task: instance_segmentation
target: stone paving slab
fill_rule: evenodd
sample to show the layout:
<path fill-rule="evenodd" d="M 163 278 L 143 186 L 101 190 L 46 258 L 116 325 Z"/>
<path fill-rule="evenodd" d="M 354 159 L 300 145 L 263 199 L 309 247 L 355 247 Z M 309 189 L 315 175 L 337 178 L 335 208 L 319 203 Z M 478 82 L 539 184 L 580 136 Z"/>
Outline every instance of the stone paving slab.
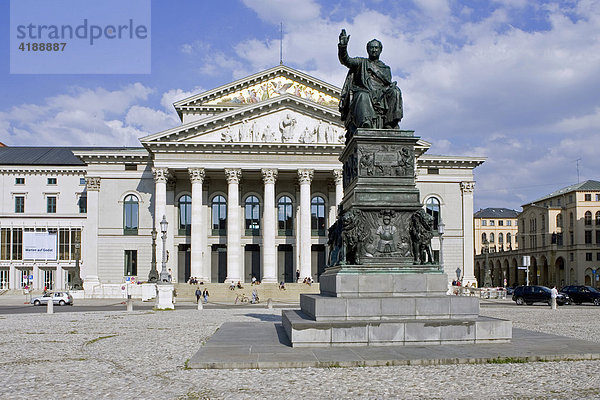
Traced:
<path fill-rule="evenodd" d="M 293 348 L 280 322 L 261 321 L 259 322 L 225 322 L 188 362 L 188 368 L 209 369 L 296 368 L 309 367 L 349 367 L 372 366 L 459 364 L 474 363 L 493 363 L 539 361 L 580 360 L 600 360 L 600 344 L 592 342 L 521 329 L 513 328 L 513 338 L 511 343 L 491 344 L 416 345 L 398 346 L 385 346 Z"/>

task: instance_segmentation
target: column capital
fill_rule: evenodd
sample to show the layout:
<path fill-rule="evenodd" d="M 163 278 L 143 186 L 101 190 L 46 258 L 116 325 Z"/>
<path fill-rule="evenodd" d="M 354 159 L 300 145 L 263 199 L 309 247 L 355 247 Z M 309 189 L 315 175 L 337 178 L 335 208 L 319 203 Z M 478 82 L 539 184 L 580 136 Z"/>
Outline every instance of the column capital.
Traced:
<path fill-rule="evenodd" d="M 242 174 L 241 169 L 225 169 L 226 178 L 228 184 L 239 184 L 240 179 Z"/>
<path fill-rule="evenodd" d="M 332 171 L 333 177 L 334 175 L 334 180 L 336 185 L 340 185 L 343 184 L 343 173 L 342 169 L 337 169 Z"/>
<path fill-rule="evenodd" d="M 266 168 L 261 170 L 263 178 L 264 183 L 267 184 L 273 184 L 275 183 L 278 176 L 278 170 L 276 169 L 266 169 Z"/>
<path fill-rule="evenodd" d="M 461 189 L 462 193 L 471 192 L 471 194 L 474 190 L 475 182 L 473 181 L 463 181 L 460 183 Z"/>
<path fill-rule="evenodd" d="M 160 168 L 154 167 L 152 169 L 153 176 L 156 183 L 166 183 L 170 176 L 169 168 L 163 167 Z"/>
<path fill-rule="evenodd" d="M 98 191 L 100 190 L 101 178 L 99 177 L 86 177 L 85 179 L 86 183 L 87 191 Z"/>
<path fill-rule="evenodd" d="M 299 169 L 298 172 L 298 179 L 301 185 L 302 184 L 310 184 L 313 178 L 314 174 L 314 170 L 312 169 Z"/>
<path fill-rule="evenodd" d="M 190 177 L 190 181 L 193 183 L 198 183 L 202 184 L 204 182 L 205 176 L 205 169 L 203 168 L 188 168 L 188 172 Z"/>

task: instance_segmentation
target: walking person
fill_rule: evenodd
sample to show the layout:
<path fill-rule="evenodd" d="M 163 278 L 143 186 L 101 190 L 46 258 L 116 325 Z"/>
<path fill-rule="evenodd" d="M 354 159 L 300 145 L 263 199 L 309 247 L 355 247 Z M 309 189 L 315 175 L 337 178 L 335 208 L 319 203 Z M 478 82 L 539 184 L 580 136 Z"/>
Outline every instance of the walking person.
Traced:
<path fill-rule="evenodd" d="M 197 301 L 197 305 L 199 303 L 200 299 L 201 295 L 202 297 L 202 292 L 198 286 L 195 292 L 196 297 Z"/>
<path fill-rule="evenodd" d="M 556 288 L 556 286 L 553 286 L 551 290 L 551 308 L 552 310 L 556 310 L 557 308 L 557 298 L 558 292 Z"/>
<path fill-rule="evenodd" d="M 207 289 L 204 289 L 203 293 L 202 294 L 204 299 L 204 303 L 207 304 L 209 295 L 209 293 Z"/>

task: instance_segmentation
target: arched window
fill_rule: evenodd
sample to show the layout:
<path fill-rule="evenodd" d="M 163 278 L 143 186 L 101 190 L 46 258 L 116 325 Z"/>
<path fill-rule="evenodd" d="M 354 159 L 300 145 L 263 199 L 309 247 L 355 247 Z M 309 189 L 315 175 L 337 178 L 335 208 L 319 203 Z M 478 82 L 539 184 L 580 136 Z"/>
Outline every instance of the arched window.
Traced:
<path fill-rule="evenodd" d="M 543 233 L 545 229 L 545 215 L 541 215 L 541 229 Z"/>
<path fill-rule="evenodd" d="M 282 196 L 278 202 L 278 223 L 279 235 L 292 236 L 293 234 L 293 204 L 291 198 L 287 196 Z"/>
<path fill-rule="evenodd" d="M 433 230 L 437 231 L 440 215 L 440 202 L 437 198 L 433 197 L 431 197 L 426 200 L 426 212 L 432 216 L 433 218 Z"/>
<path fill-rule="evenodd" d="M 138 225 L 139 203 L 138 199 L 135 195 L 131 194 L 125 197 L 124 202 L 123 208 L 124 224 L 124 235 L 138 235 Z"/>
<path fill-rule="evenodd" d="M 187 195 L 182 195 L 179 199 L 178 203 L 179 215 L 179 235 L 189 235 L 191 232 L 191 212 L 192 200 L 191 196 Z"/>
<path fill-rule="evenodd" d="M 246 198 L 245 205 L 245 227 L 247 236 L 254 236 L 260 234 L 260 204 L 259 199 L 255 196 L 251 195 Z"/>
<path fill-rule="evenodd" d="M 503 244 L 504 240 L 503 233 L 499 233 L 498 236 L 498 243 L 501 247 Z"/>
<path fill-rule="evenodd" d="M 584 219 L 585 223 L 586 226 L 591 225 L 592 225 L 592 213 L 590 211 L 586 211 L 584 215 Z"/>
<path fill-rule="evenodd" d="M 482 235 L 481 240 L 483 244 L 487 239 L 487 237 L 486 233 L 482 233 Z"/>
<path fill-rule="evenodd" d="M 512 237 L 511 238 L 511 233 L 507 233 L 506 236 L 506 241 L 508 245 L 511 245 L 511 241 Z"/>
<path fill-rule="evenodd" d="M 597 211 L 595 215 L 595 225 L 600 225 L 600 211 Z"/>
<path fill-rule="evenodd" d="M 494 243 L 495 240 L 494 233 L 490 233 L 489 238 L 490 238 L 489 241 L 490 243 Z"/>
<path fill-rule="evenodd" d="M 213 198 L 211 206 L 212 210 L 212 225 L 213 235 L 219 235 L 221 236 L 226 234 L 227 218 L 227 205 L 226 201 L 224 197 L 219 195 Z"/>
<path fill-rule="evenodd" d="M 558 214 L 556 217 L 556 223 L 557 227 L 562 227 L 562 214 Z"/>
<path fill-rule="evenodd" d="M 319 196 L 314 196 L 311 202 L 311 225 L 312 235 L 324 236 L 326 231 L 325 210 L 325 202 L 323 198 Z"/>

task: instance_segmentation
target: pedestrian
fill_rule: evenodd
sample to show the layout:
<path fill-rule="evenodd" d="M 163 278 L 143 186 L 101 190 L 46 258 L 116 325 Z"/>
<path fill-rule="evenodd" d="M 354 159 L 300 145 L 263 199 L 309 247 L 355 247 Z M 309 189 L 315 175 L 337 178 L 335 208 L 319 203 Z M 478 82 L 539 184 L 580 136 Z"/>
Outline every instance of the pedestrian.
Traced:
<path fill-rule="evenodd" d="M 258 301 L 258 295 L 256 289 L 253 289 L 252 294 L 252 298 L 251 302 L 252 304 L 256 304 Z"/>
<path fill-rule="evenodd" d="M 199 303 L 200 299 L 201 295 L 202 297 L 202 292 L 198 286 L 195 292 L 195 293 L 197 300 L 197 304 Z"/>
<path fill-rule="evenodd" d="M 552 310 L 556 310 L 557 308 L 557 298 L 558 292 L 556 288 L 556 286 L 553 286 L 551 290 L 551 308 Z"/>
<path fill-rule="evenodd" d="M 296 276 L 297 280 L 295 281 L 299 282 L 300 275 L 300 271 L 298 269 L 296 272 Z"/>
<path fill-rule="evenodd" d="M 205 288 L 202 295 L 203 295 L 204 300 L 204 304 L 207 304 L 208 300 L 209 294 L 208 290 Z"/>
<path fill-rule="evenodd" d="M 256 277 L 254 275 L 252 276 L 251 285 L 255 285 L 257 281 Z"/>

